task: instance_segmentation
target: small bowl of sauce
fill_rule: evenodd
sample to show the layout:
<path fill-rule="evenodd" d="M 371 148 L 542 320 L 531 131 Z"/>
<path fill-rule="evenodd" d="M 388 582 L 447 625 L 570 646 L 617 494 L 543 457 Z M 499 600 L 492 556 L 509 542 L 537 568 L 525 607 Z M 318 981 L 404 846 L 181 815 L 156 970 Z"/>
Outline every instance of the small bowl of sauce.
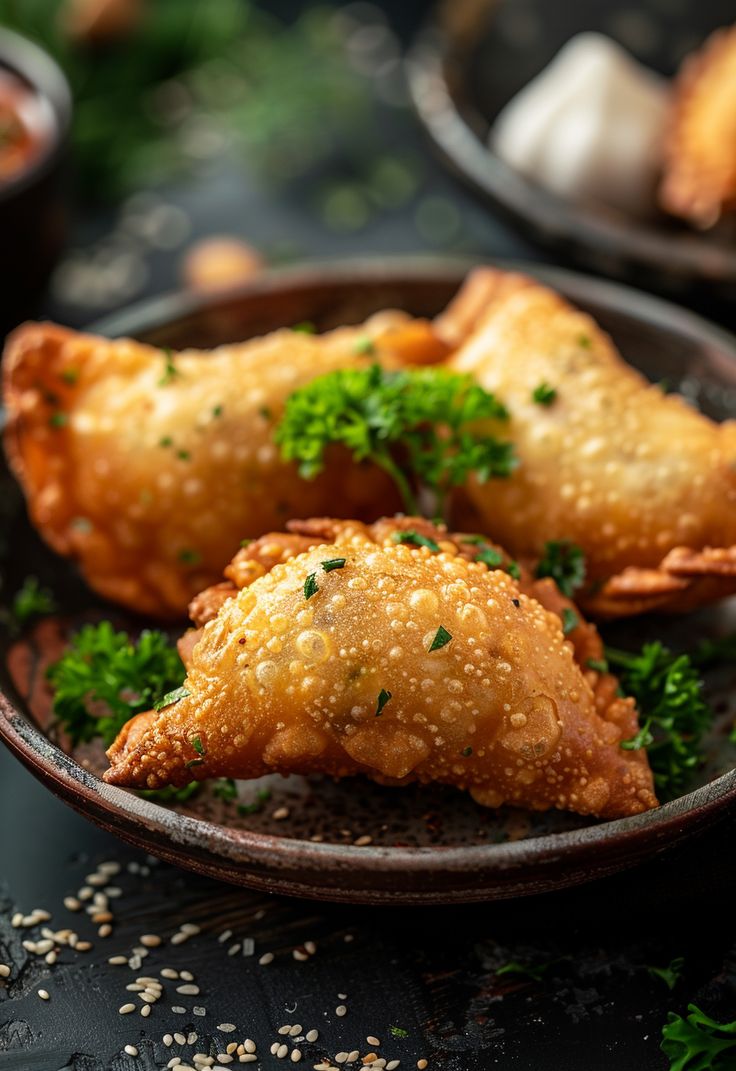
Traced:
<path fill-rule="evenodd" d="M 65 78 L 58 66 L 43 50 L 15 33 L 0 28 L 0 236 L 0 335 L 29 315 L 61 250 L 65 233 L 66 209 L 63 187 L 63 173 L 71 111 L 71 95 Z"/>

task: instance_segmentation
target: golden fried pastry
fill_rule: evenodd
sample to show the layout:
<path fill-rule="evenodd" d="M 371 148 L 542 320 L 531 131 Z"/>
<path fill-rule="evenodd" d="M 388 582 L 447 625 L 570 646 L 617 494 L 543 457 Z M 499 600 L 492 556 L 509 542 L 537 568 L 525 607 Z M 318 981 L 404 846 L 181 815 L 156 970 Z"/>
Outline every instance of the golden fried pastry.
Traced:
<path fill-rule="evenodd" d="M 323 520 L 297 524 L 290 534 L 271 534 L 241 551 L 228 570 L 230 586 L 194 603 L 195 620 L 203 626 L 184 647 L 188 673 L 180 698 L 158 712 L 139 715 L 125 726 L 108 752 L 111 765 L 105 776 L 109 783 L 142 787 L 183 784 L 213 776 L 252 778 L 271 772 L 344 776 L 362 773 L 382 783 L 439 782 L 467 789 L 482 805 L 499 806 L 506 802 L 532 809 L 562 808 L 603 817 L 629 816 L 657 805 L 645 751 L 622 750 L 619 743 L 637 731 L 634 701 L 617 697 L 614 679 L 581 669 L 558 617 L 527 592 L 505 570 L 467 559 L 478 555 L 478 543 L 411 518 L 373 525 Z M 592 627 L 580 625 L 580 651 L 600 651 Z M 555 601 L 550 580 L 543 590 Z"/>
<path fill-rule="evenodd" d="M 660 191 L 660 201 L 665 210 L 701 228 L 707 228 L 718 222 L 723 214 L 736 209 L 736 26 L 720 29 L 709 38 L 700 50 L 686 59 L 676 81 L 669 130 L 665 145 L 664 173 Z"/>
<path fill-rule="evenodd" d="M 718 425 L 676 396 L 666 396 L 622 360 L 612 343 L 591 318 L 569 306 L 559 295 L 525 277 L 481 268 L 467 285 L 472 288 L 470 304 L 461 292 L 457 310 L 451 306 L 437 325 L 449 336 L 458 322 L 468 337 L 447 363 L 453 370 L 473 374 L 483 387 L 501 398 L 512 415 L 506 433 L 513 442 L 520 463 L 510 477 L 482 483 L 471 477 L 466 490 L 481 530 L 488 531 L 515 556 L 532 561 L 542 556 L 546 541 L 568 539 L 581 547 L 586 555 L 588 588 L 578 598 L 590 610 L 613 617 L 652 609 L 685 610 L 736 591 L 736 422 Z M 475 310 L 472 325 L 468 316 L 468 304 Z M 485 303 L 478 297 L 485 286 Z"/>
<path fill-rule="evenodd" d="M 391 484 L 377 469 L 346 464 L 347 455 L 335 448 L 323 474 L 309 482 L 298 477 L 296 465 L 282 461 L 272 435 L 287 395 L 320 374 L 377 360 L 389 366 L 445 356 L 446 349 L 427 324 L 398 313 L 379 313 L 362 326 L 339 329 L 322 336 L 286 329 L 243 344 L 223 346 L 209 353 L 191 350 L 175 354 L 125 339 L 110 341 L 46 324 L 26 324 L 10 335 L 5 354 L 6 445 L 10 461 L 24 488 L 33 522 L 56 552 L 76 558 L 91 586 L 107 597 L 139 611 L 162 616 L 183 615 L 190 597 L 218 578 L 238 541 L 282 526 L 288 517 L 340 511 L 369 520 L 399 504 Z"/>

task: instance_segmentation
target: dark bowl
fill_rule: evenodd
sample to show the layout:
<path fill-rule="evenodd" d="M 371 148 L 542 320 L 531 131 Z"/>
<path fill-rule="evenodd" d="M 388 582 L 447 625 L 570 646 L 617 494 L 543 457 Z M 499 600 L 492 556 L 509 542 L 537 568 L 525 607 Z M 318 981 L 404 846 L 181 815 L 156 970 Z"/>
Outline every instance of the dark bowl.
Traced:
<path fill-rule="evenodd" d="M 444 161 L 478 195 L 534 241 L 595 272 L 673 296 L 686 293 L 689 301 L 723 312 L 722 303 L 736 299 L 736 242 L 733 235 L 702 234 L 662 215 L 644 222 L 604 208 L 589 207 L 561 198 L 509 167 L 488 147 L 488 135 L 495 118 L 504 105 L 548 64 L 570 36 L 587 29 L 608 34 L 648 65 L 671 78 L 683 57 L 719 26 L 733 22 L 733 5 L 723 0 L 703 0 L 698 5 L 665 3 L 647 0 L 624 12 L 619 0 L 601 0 L 595 4 L 552 4 L 545 0 L 456 0 L 451 4 L 441 4 L 417 36 L 406 60 L 410 91 L 417 114 Z"/>
<path fill-rule="evenodd" d="M 65 234 L 66 212 L 63 190 L 63 174 L 72 107 L 69 87 L 61 70 L 48 54 L 26 39 L 0 27 L 0 67 L 8 69 L 49 103 L 54 117 L 53 129 L 41 153 L 14 177 L 0 184 L 0 280 L 0 336 L 29 315 L 61 250 Z"/>
<path fill-rule="evenodd" d="M 328 780 L 267 778 L 270 795 L 267 805 L 245 817 L 206 792 L 174 810 L 101 782 L 99 775 L 105 764 L 101 751 L 88 747 L 67 754 L 55 736 L 43 673 L 73 628 L 101 613 L 134 630 L 143 624 L 94 599 L 70 567 L 46 549 L 32 530 L 7 473 L 0 477 L 0 505 L 7 509 L 8 548 L 2 570 L 17 583 L 30 572 L 55 590 L 62 610 L 19 638 L 6 637 L 0 646 L 0 736 L 16 756 L 57 795 L 98 824 L 159 857 L 227 881 L 283 893 L 342 901 L 405 904 L 493 900 L 557 889 L 617 871 L 662 852 L 718 820 L 736 803 L 736 749 L 727 739 L 736 712 L 733 668 L 715 673 L 707 683 L 720 715 L 707 742 L 708 758 L 690 794 L 639 817 L 601 824 L 563 813 L 529 814 L 508 809 L 493 811 L 477 806 L 466 794 L 440 788 L 385 789 L 357 778 L 335 784 Z M 457 289 L 470 264 L 455 260 L 400 259 L 326 264 L 267 274 L 245 289 L 216 296 L 173 295 L 140 304 L 96 325 L 102 333 L 131 335 L 160 346 L 213 345 L 308 319 L 320 328 L 358 320 L 385 306 L 402 307 L 417 315 L 434 315 Z M 717 417 L 736 410 L 736 340 L 689 313 L 627 288 L 558 270 L 513 265 L 541 277 L 599 319 L 632 361 L 653 378 L 679 382 Z M 617 625 L 608 637 L 620 646 L 658 636 L 675 645 L 728 628 L 735 606 L 729 605 L 677 621 L 647 621 Z M 254 784 L 245 788 L 247 800 L 257 790 Z"/>

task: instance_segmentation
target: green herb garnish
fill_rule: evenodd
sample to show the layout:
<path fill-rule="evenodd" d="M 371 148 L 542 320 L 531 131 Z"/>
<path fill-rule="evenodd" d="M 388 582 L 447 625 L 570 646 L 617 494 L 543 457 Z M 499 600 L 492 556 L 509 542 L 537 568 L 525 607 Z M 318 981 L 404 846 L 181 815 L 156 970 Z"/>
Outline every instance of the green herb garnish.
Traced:
<path fill-rule="evenodd" d="M 450 642 L 452 638 L 452 634 L 440 625 L 428 650 L 429 653 L 442 648 Z"/>
<path fill-rule="evenodd" d="M 79 369 L 73 368 L 66 368 L 59 374 L 65 384 L 72 386 L 77 383 L 80 374 Z"/>
<path fill-rule="evenodd" d="M 344 568 L 346 562 L 346 558 L 336 558 L 320 562 L 325 573 L 335 570 Z"/>
<path fill-rule="evenodd" d="M 469 757 L 473 754 L 473 750 L 472 746 L 467 746 L 461 750 L 461 755 L 464 757 Z"/>
<path fill-rule="evenodd" d="M 440 545 L 434 540 L 412 529 L 408 529 L 403 531 L 392 533 L 392 540 L 397 543 L 404 544 L 409 544 L 426 547 L 434 553 L 440 552 Z"/>
<path fill-rule="evenodd" d="M 218 778 L 212 785 L 212 792 L 215 797 L 227 803 L 233 802 L 237 798 L 238 792 L 236 782 L 231 778 Z"/>
<path fill-rule="evenodd" d="M 438 368 L 389 372 L 374 364 L 370 368 L 338 370 L 319 377 L 290 396 L 274 435 L 285 460 L 298 461 L 300 476 L 311 480 L 324 469 L 324 454 L 330 443 L 344 444 L 356 462 L 371 461 L 389 474 L 400 491 L 407 513 L 419 513 L 419 499 L 431 495 L 436 508 L 428 512 L 442 514 L 450 488 L 463 484 L 472 472 L 481 481 L 510 475 L 516 464 L 512 443 L 501 441 L 491 433 L 488 424 L 509 419 L 505 407 L 469 377 Z"/>
<path fill-rule="evenodd" d="M 57 605 L 53 595 L 47 588 L 42 587 L 35 576 L 28 576 L 24 581 L 21 587 L 14 596 L 10 610 L 12 619 L 16 626 L 20 627 L 24 626 L 34 617 L 46 615 L 53 613 L 57 610 Z"/>
<path fill-rule="evenodd" d="M 137 713 L 150 709 L 158 697 L 176 688 L 184 677 L 184 668 L 176 649 L 161 631 L 144 630 L 136 642 L 126 632 L 116 632 L 109 621 L 94 625 L 86 625 L 72 637 L 67 651 L 46 673 L 54 690 L 53 711 L 74 745 L 100 736 L 106 746 L 110 745 L 126 721 Z"/>
<path fill-rule="evenodd" d="M 557 390 L 542 381 L 532 392 L 532 399 L 535 403 L 545 407 L 550 407 L 557 397 Z"/>
<path fill-rule="evenodd" d="M 177 557 L 182 564 L 191 565 L 195 565 L 200 563 L 202 559 L 199 552 L 191 548 L 182 548 L 178 553 Z"/>
<path fill-rule="evenodd" d="M 255 800 L 251 803 L 238 805 L 238 814 L 242 816 L 259 812 L 263 806 L 271 797 L 271 789 L 264 788 L 258 790 Z"/>
<path fill-rule="evenodd" d="M 489 547 L 476 554 L 475 561 L 483 563 L 491 570 L 501 567 L 503 563 L 503 554 L 491 547 Z"/>
<path fill-rule="evenodd" d="M 591 337 L 585 334 L 578 335 L 577 341 L 579 346 L 585 349 L 589 349 L 592 345 Z"/>
<path fill-rule="evenodd" d="M 511 975 L 516 975 L 525 976 L 536 981 L 541 981 L 544 975 L 553 963 L 547 963 L 535 965 L 527 965 L 523 964 L 518 961 L 510 961 L 504 964 L 495 971 L 496 976 Z"/>
<path fill-rule="evenodd" d="M 733 1071 L 736 1061 L 736 1020 L 729 1023 L 721 1023 L 707 1016 L 695 1004 L 689 1004 L 686 1018 L 670 1012 L 667 1023 L 662 1029 L 663 1038 L 660 1047 L 670 1060 L 670 1071 Z"/>
<path fill-rule="evenodd" d="M 392 697 L 392 692 L 382 688 L 378 696 L 375 716 L 377 717 L 381 715 L 386 705 Z"/>
<path fill-rule="evenodd" d="M 205 760 L 202 758 L 196 758 L 190 760 L 185 763 L 185 768 L 189 769 L 203 764 Z"/>
<path fill-rule="evenodd" d="M 554 579 L 562 594 L 571 598 L 575 590 L 581 586 L 585 579 L 586 571 L 584 555 L 581 548 L 568 540 L 559 541 L 550 541 L 545 544 L 544 553 L 536 567 L 535 574 L 537 578 L 550 577 Z"/>
<path fill-rule="evenodd" d="M 609 673 L 609 667 L 607 661 L 603 659 L 600 660 L 596 659 L 587 659 L 586 664 L 587 667 L 599 673 Z"/>
<path fill-rule="evenodd" d="M 154 703 L 154 709 L 158 711 L 176 703 L 187 697 L 191 694 L 183 685 L 177 688 L 168 692 L 161 698 Z M 193 745 L 197 751 L 198 749 L 195 742 L 193 741 Z M 195 737 L 194 740 L 198 742 L 199 738 Z"/>
<path fill-rule="evenodd" d="M 409 1037 L 408 1031 L 404 1029 L 397 1026 L 389 1026 L 389 1032 L 393 1038 L 403 1039 Z"/>
<path fill-rule="evenodd" d="M 313 572 L 308 575 L 303 585 L 304 599 L 308 600 L 319 591 L 319 587 L 316 581 L 316 573 Z"/>
<path fill-rule="evenodd" d="M 212 418 L 219 418 L 223 414 L 224 408 L 223 404 L 219 404 L 212 408 Z"/>
<path fill-rule="evenodd" d="M 368 336 L 360 336 L 355 342 L 353 346 L 353 350 L 356 354 L 363 355 L 374 355 L 376 348 L 374 341 Z"/>
<path fill-rule="evenodd" d="M 562 612 L 562 621 L 563 633 L 566 637 L 580 625 L 580 619 L 577 613 L 571 607 L 565 607 Z"/>
<path fill-rule="evenodd" d="M 59 429 L 68 425 L 68 413 L 57 409 L 49 418 L 49 423 L 51 427 Z"/>
<path fill-rule="evenodd" d="M 516 561 L 510 561 L 505 568 L 507 572 L 513 579 L 518 580 L 521 578 L 521 571 L 520 567 Z"/>
<path fill-rule="evenodd" d="M 305 321 L 296 324 L 291 327 L 294 332 L 306 334 L 316 334 L 316 327 L 314 323 L 309 321 Z"/>
<path fill-rule="evenodd" d="M 194 736 L 191 741 L 192 745 L 197 753 L 203 757 L 206 753 L 205 749 L 202 744 L 200 736 Z M 189 695 L 188 691 L 186 694 Z"/>
<path fill-rule="evenodd" d="M 184 449 L 178 449 L 176 453 L 177 458 L 181 460 L 186 461 L 191 459 L 191 453 Z"/>
<path fill-rule="evenodd" d="M 162 353 L 164 357 L 165 365 L 164 372 L 158 382 L 158 386 L 164 386 L 168 385 L 180 374 L 175 365 L 173 353 L 170 348 L 163 348 Z"/>
<path fill-rule="evenodd" d="M 667 967 L 661 968 L 653 966 L 647 966 L 647 971 L 651 976 L 664 982 L 668 989 L 673 990 L 678 981 L 681 976 L 684 963 L 684 957 L 676 957 L 671 961 Z"/>
<path fill-rule="evenodd" d="M 694 771 L 702 761 L 701 742 L 703 734 L 711 722 L 712 714 L 702 695 L 702 681 L 689 656 L 673 654 L 659 642 L 645 644 L 637 655 L 606 647 L 607 663 L 618 668 L 620 683 L 624 694 L 633 696 L 643 720 L 641 727 L 635 736 L 621 743 L 621 747 L 629 751 L 646 747 L 658 792 L 664 798 L 675 798 L 685 791 Z"/>
<path fill-rule="evenodd" d="M 166 448 L 167 447 L 171 447 L 173 444 L 173 438 L 170 436 L 163 436 L 159 441 L 159 446 Z"/>

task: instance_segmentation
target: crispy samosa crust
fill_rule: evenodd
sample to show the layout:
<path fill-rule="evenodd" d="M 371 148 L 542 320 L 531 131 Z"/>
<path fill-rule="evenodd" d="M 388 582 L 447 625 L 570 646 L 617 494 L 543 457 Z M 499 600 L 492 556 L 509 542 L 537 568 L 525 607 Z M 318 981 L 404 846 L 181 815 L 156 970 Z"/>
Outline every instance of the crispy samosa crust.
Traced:
<path fill-rule="evenodd" d="M 590 317 L 574 309 L 557 294 L 526 277 L 480 268 L 466 285 L 472 301 L 462 292 L 438 323 L 449 337 L 458 322 L 467 339 L 448 361 L 453 370 L 473 374 L 483 387 L 498 394 L 511 412 L 509 433 L 521 462 L 510 478 L 481 483 L 471 477 L 466 491 L 478 524 L 516 556 L 531 561 L 542 556 L 546 541 L 568 539 L 579 545 L 586 555 L 588 588 L 576 596 L 591 612 L 614 617 L 656 609 L 683 611 L 736 592 L 736 422 L 717 424 L 674 395 L 666 396 L 623 361 L 609 338 Z M 556 392 L 550 405 L 537 404 L 532 394 L 542 384 Z M 457 512 L 464 526 L 471 514 Z"/>
<path fill-rule="evenodd" d="M 9 337 L 4 355 L 4 392 L 8 418 L 5 441 L 12 467 L 23 485 L 34 525 L 57 552 L 77 559 L 90 585 L 109 599 L 156 616 L 183 616 L 190 597 L 218 578 L 238 541 L 284 525 L 287 518 L 339 510 L 370 520 L 398 504 L 391 482 L 375 468 L 346 464 L 347 456 L 335 448 L 322 475 L 309 482 L 298 477 L 296 465 L 283 462 L 271 436 L 285 399 L 296 387 L 337 368 L 366 366 L 366 340 L 371 340 L 371 358 L 390 366 L 437 360 L 447 349 L 426 321 L 411 320 L 402 313 L 381 313 L 359 327 L 342 328 L 321 336 L 284 329 L 250 342 L 175 354 L 125 339 L 111 341 L 48 324 L 24 324 Z"/>
<path fill-rule="evenodd" d="M 697 52 L 687 58 L 678 76 L 675 86 L 670 127 L 666 141 L 664 173 L 660 191 L 660 201 L 665 210 L 701 228 L 707 228 L 717 223 L 721 216 L 736 209 L 736 26 L 717 30 Z"/>
<path fill-rule="evenodd" d="M 373 525 L 325 520 L 298 523 L 289 534 L 269 534 L 241 551 L 228 570 L 230 585 L 195 601 L 194 616 L 202 628 L 183 649 L 188 669 L 184 697 L 159 712 L 140 715 L 125 726 L 108 753 L 111 765 L 105 776 L 110 783 L 151 788 L 215 776 L 250 778 L 269 773 L 324 773 L 338 777 L 362 773 L 382 783 L 441 782 L 469 790 L 478 802 L 492 807 L 508 802 L 531 809 L 561 808 L 608 818 L 635 814 L 657 805 L 645 752 L 622 750 L 619 743 L 637 731 L 633 700 L 617 698 L 615 679 L 582 669 L 556 615 L 525 591 L 533 582 L 471 560 L 479 548 L 415 518 Z M 582 623 L 577 630 L 578 653 L 589 657 L 601 648 L 594 629 Z M 396 533 L 410 529 L 434 540 L 439 549 L 396 541 Z M 548 580 L 538 592 L 561 611 L 560 597 Z"/>

